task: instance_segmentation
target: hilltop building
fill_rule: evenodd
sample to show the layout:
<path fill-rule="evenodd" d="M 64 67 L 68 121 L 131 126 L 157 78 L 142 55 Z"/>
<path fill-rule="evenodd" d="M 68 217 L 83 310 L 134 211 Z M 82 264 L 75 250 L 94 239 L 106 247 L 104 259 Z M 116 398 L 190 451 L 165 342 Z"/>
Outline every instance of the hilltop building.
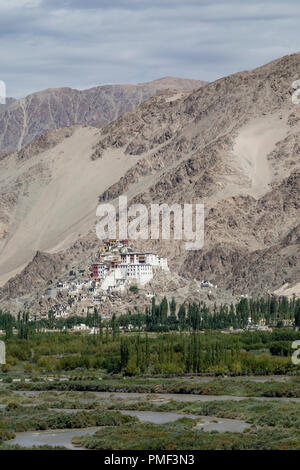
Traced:
<path fill-rule="evenodd" d="M 153 270 L 158 269 L 169 270 L 167 260 L 168 259 L 160 257 L 156 254 L 149 252 L 129 252 L 121 253 L 119 257 L 107 255 L 99 262 L 92 265 L 92 278 L 99 281 L 98 286 L 101 291 L 108 291 L 116 289 L 121 291 L 125 288 L 126 282 L 130 282 L 134 280 L 140 285 L 143 285 L 152 280 L 153 276 Z M 116 240 L 115 240 L 110 244 L 107 240 L 107 246 L 111 247 L 115 246 Z"/>

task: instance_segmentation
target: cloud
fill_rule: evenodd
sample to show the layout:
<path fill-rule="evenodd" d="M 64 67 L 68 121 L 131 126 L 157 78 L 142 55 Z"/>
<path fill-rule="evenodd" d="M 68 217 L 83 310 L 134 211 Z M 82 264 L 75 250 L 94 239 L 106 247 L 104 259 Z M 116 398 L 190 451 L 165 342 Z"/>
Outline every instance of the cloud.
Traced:
<path fill-rule="evenodd" d="M 209 1 L 193 0 L 115 0 L 12 0 L 8 2 L 0 1 L 0 52 L 1 58 L 0 79 L 6 82 L 8 95 L 18 97 L 43 88 L 67 86 L 85 88 L 105 83 L 136 83 L 170 75 L 210 80 L 244 69 L 251 69 L 285 54 L 295 52 L 298 44 L 298 28 L 300 16 L 300 4 L 294 0 L 255 0 L 246 3 L 239 0 L 213 0 Z"/>
<path fill-rule="evenodd" d="M 0 11 L 1 13 L 9 11 L 14 11 L 29 8 L 35 8 L 41 5 L 41 0 L 11 0 L 8 2 L 2 1 L 0 4 Z"/>

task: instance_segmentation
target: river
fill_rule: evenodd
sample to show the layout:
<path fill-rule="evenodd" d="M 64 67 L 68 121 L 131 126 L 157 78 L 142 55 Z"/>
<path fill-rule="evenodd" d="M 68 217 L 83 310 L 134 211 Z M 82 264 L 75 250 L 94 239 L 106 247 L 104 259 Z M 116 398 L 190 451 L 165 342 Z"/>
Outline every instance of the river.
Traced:
<path fill-rule="evenodd" d="M 201 416 L 175 413 L 171 412 L 137 411 L 133 410 L 121 410 L 122 415 L 129 415 L 137 417 L 142 422 L 146 422 L 158 424 L 162 424 L 175 421 L 184 417 L 193 419 L 197 421 L 194 429 L 197 430 L 226 432 L 224 431 L 237 432 L 241 432 L 251 425 L 245 422 L 246 421 L 221 418 L 217 418 L 212 416 Z M 104 428 L 98 427 L 89 427 L 91 428 L 54 430 L 46 431 L 38 431 L 22 432 L 16 433 L 15 438 L 7 442 L 7 444 L 17 444 L 23 447 L 29 448 L 46 445 L 51 446 L 62 446 L 70 450 L 82 450 L 81 447 L 72 444 L 73 437 L 80 436 L 87 434 L 93 434 L 98 430 Z M 75 412 L 80 410 L 68 410 L 68 412 Z M 67 410 L 60 410 L 65 412 Z M 56 409 L 55 411 L 60 411 Z"/>

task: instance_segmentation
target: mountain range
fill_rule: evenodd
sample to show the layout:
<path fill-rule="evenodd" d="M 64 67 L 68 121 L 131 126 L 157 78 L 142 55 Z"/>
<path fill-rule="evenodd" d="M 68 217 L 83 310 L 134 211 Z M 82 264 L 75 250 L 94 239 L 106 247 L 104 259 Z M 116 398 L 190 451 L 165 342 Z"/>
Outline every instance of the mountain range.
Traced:
<path fill-rule="evenodd" d="M 170 88 L 187 91 L 200 87 L 204 82 L 194 80 L 170 77 L 166 77 L 151 82 L 134 85 L 113 85 L 99 86 L 84 90 L 79 90 L 68 88 L 49 89 L 34 93 L 18 100 L 8 98 L 5 105 L 0 105 L 0 155 L 20 150 L 34 139 L 39 137 L 47 131 L 77 124 L 96 126 L 100 126 L 116 119 L 122 114 L 132 110 L 144 101 L 160 91 Z"/>
<path fill-rule="evenodd" d="M 292 83 L 300 77 L 300 52 L 279 59 L 254 70 L 241 72 L 191 89 L 170 85 L 138 100 L 127 102 L 126 113 L 118 103 L 113 114 L 103 112 L 104 121 L 100 122 L 100 113 L 81 106 L 74 106 L 76 119 L 72 122 L 66 118 L 61 104 L 62 115 L 53 118 L 51 130 L 45 133 L 32 105 L 32 123 L 36 122 L 37 130 L 36 139 L 26 124 L 12 153 L 3 155 L 0 161 L 1 173 L 0 191 L 1 217 L 0 273 L 2 285 L 0 296 L 4 301 L 44 287 L 56 278 L 61 278 L 73 264 L 88 264 L 97 254 L 100 245 L 94 230 L 96 205 L 100 202 L 116 202 L 119 195 L 127 194 L 129 202 L 150 203 L 205 203 L 205 242 L 202 250 L 186 251 L 182 241 L 138 241 L 135 248 L 154 249 L 168 258 L 171 269 L 187 279 L 207 279 L 221 287 L 240 294 L 260 295 L 269 292 L 300 294 L 300 224 L 299 220 L 300 198 L 300 106 L 292 103 Z M 0 114 L 2 141 L 11 146 L 3 129 L 6 113 L 15 106 L 22 116 L 22 104 L 16 102 Z M 39 116 L 46 115 L 49 123 L 51 113 L 41 104 Z M 98 102 L 98 91 L 92 102 Z"/>

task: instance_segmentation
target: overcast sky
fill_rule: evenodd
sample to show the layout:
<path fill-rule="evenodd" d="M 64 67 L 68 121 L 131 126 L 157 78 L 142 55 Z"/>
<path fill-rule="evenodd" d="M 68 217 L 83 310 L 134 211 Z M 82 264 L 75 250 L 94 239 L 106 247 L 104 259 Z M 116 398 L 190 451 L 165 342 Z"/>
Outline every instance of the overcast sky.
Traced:
<path fill-rule="evenodd" d="M 299 50 L 300 0 L 208 0 L 13 0 L 0 0 L 0 79 L 6 82 L 8 96 L 20 97 L 43 88 L 68 86 L 81 89 L 108 83 L 138 83 L 166 76 L 186 77 L 211 81 L 234 72 L 255 67 L 279 57 Z"/>

